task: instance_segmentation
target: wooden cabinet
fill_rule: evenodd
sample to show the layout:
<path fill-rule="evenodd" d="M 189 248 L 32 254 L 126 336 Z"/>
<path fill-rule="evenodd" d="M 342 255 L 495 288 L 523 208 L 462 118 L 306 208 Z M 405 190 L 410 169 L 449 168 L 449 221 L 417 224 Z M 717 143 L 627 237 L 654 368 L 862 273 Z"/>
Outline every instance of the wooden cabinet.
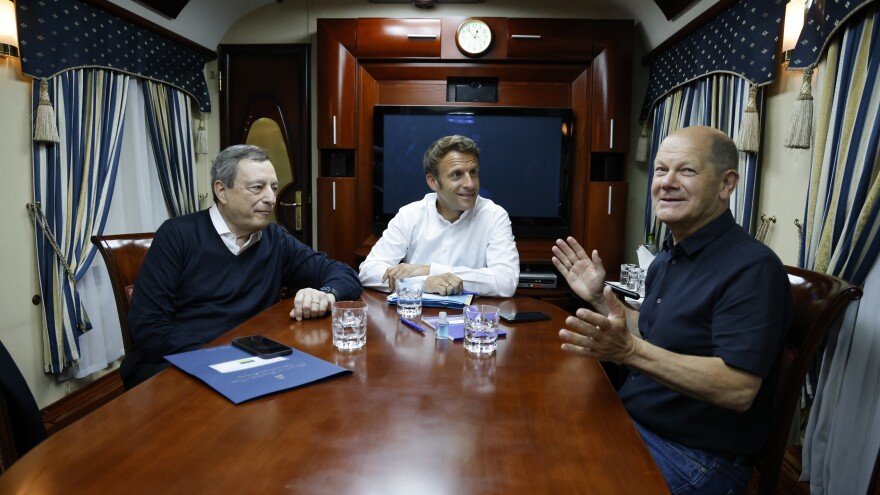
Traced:
<path fill-rule="evenodd" d="M 323 177 L 317 179 L 318 227 L 318 248 L 332 258 L 350 265 L 356 269 L 354 251 L 350 248 L 355 242 L 355 212 L 356 180 L 352 178 Z"/>
<path fill-rule="evenodd" d="M 593 55 L 593 42 L 592 21 L 583 19 L 544 19 L 511 18 L 507 19 L 507 57 L 511 59 L 554 60 L 554 61 L 573 60 L 589 61 Z"/>
<path fill-rule="evenodd" d="M 619 273 L 619 268 L 624 259 L 627 194 L 627 182 L 592 182 L 589 188 L 587 237 L 584 246 L 589 253 L 596 249 L 603 261 L 609 280 L 617 280 Z"/>
<path fill-rule="evenodd" d="M 474 105 L 450 98 L 450 88 L 465 81 L 490 81 L 497 86 L 497 101 L 476 104 L 515 107 L 571 108 L 576 123 L 573 138 L 571 196 L 571 232 L 585 247 L 599 249 L 610 273 L 615 274 L 623 257 L 626 208 L 626 179 L 623 165 L 615 165 L 628 148 L 633 21 L 573 19 L 532 19 L 484 17 L 496 37 L 491 48 L 483 57 L 467 58 L 455 47 L 455 33 L 464 17 L 418 19 L 317 19 L 317 137 L 321 175 L 317 182 L 318 247 L 354 267 L 357 253 L 364 257 L 376 240 L 372 218 L 374 109 L 375 105 Z M 553 239 L 516 238 L 522 263 L 548 262 Z M 603 174 L 590 169 L 602 158 Z"/>
<path fill-rule="evenodd" d="M 317 26 L 317 54 L 319 61 L 317 69 L 317 125 L 318 147 L 323 149 L 336 148 L 355 148 L 355 137 L 356 59 L 353 51 L 356 45 L 357 21 L 353 19 L 322 19 Z"/>
<path fill-rule="evenodd" d="M 357 22 L 357 52 L 358 58 L 366 59 L 383 58 L 439 58 L 441 54 L 441 20 L 436 18 L 416 19 L 361 18 Z"/>
<path fill-rule="evenodd" d="M 593 71 L 591 145 L 592 151 L 605 152 L 628 152 L 629 145 L 632 66 L 632 47 L 633 23 L 629 20 L 608 20 L 594 22 Z"/>

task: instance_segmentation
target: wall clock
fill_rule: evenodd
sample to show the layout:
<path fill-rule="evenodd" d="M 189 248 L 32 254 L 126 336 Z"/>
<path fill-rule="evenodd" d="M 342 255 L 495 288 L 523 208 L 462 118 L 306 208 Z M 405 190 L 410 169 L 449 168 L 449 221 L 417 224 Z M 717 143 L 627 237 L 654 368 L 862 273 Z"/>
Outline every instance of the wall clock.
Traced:
<path fill-rule="evenodd" d="M 463 21 L 459 26 L 456 33 L 456 44 L 459 50 L 468 57 L 476 57 L 484 55 L 489 49 L 493 40 L 493 34 L 490 27 L 485 21 L 475 18 L 470 18 Z"/>

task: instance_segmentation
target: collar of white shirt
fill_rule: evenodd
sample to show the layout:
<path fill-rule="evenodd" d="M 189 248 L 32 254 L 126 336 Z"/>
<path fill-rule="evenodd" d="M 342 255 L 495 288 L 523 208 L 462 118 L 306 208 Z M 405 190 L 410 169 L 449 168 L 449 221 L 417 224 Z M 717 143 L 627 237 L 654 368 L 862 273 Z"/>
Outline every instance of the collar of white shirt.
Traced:
<path fill-rule="evenodd" d="M 209 210 L 210 217 L 215 229 L 231 253 L 237 256 L 260 240 L 262 236 L 262 231 L 258 231 L 252 234 L 244 245 L 240 247 L 236 244 L 236 236 L 231 231 L 220 213 L 218 208 L 215 203 Z"/>

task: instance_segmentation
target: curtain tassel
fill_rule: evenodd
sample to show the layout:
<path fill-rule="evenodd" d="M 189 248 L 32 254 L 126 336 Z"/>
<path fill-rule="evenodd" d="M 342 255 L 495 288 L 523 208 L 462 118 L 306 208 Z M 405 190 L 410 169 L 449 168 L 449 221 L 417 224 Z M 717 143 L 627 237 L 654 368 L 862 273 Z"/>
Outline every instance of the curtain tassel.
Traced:
<path fill-rule="evenodd" d="M 57 128 L 56 115 L 53 106 L 49 97 L 48 84 L 47 79 L 40 80 L 40 95 L 36 115 L 33 140 L 36 142 L 55 143 L 61 142 Z"/>
<path fill-rule="evenodd" d="M 757 91 L 755 86 L 751 86 L 749 93 L 749 98 L 747 106 L 743 114 L 740 130 L 736 140 L 736 146 L 740 151 L 753 152 L 757 152 L 759 148 L 760 138 L 760 121 L 757 109 L 756 100 L 756 95 Z"/>
<path fill-rule="evenodd" d="M 784 142 L 784 147 L 791 148 L 809 149 L 811 141 L 812 131 L 813 109 L 813 98 L 811 94 L 811 81 L 813 72 L 813 68 L 809 68 L 804 71 L 803 81 L 800 92 L 796 99 L 794 113 L 787 137 Z"/>
<path fill-rule="evenodd" d="M 647 158 L 648 139 L 647 138 L 647 120 L 642 125 L 641 133 L 638 139 L 636 148 L 635 157 L 635 162 L 646 162 Z"/>
<path fill-rule="evenodd" d="M 208 139 L 204 116 L 205 115 L 201 115 L 199 127 L 197 133 L 195 145 L 195 152 L 198 154 L 208 154 Z"/>

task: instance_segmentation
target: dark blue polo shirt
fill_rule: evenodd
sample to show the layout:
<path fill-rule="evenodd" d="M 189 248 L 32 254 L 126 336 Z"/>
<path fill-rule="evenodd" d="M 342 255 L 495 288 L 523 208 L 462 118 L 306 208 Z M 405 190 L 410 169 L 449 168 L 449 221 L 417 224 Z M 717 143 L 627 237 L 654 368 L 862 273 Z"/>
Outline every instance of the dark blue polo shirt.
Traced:
<path fill-rule="evenodd" d="M 771 417 L 771 395 L 775 386 L 775 377 L 784 336 L 791 320 L 791 292 L 787 275 L 778 257 L 767 247 L 753 238 L 736 224 L 729 210 L 675 246 L 670 236 L 648 271 L 646 281 L 646 295 L 640 310 L 639 327 L 646 341 L 675 353 L 700 356 L 718 356 L 728 365 L 765 378 L 749 411 L 739 413 L 685 396 L 655 381 L 634 369 L 619 393 L 628 411 L 635 420 L 664 438 L 681 444 L 727 457 L 758 454 L 768 434 Z"/>

